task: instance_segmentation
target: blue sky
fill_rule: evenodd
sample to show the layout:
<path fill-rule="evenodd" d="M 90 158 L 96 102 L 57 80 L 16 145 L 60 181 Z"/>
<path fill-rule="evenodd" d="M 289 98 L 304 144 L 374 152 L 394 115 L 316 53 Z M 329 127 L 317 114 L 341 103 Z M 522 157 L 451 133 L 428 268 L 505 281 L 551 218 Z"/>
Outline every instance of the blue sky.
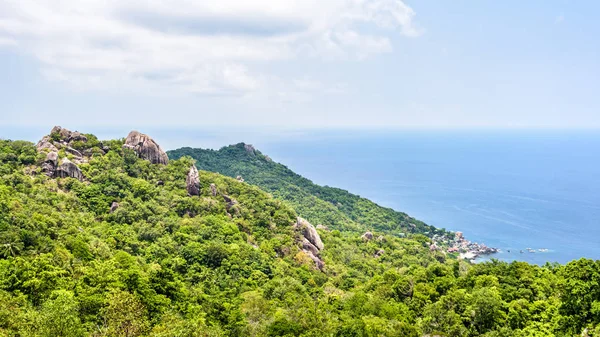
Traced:
<path fill-rule="evenodd" d="M 48 129 L 57 124 L 73 129 L 216 128 L 249 129 L 264 127 L 279 129 L 332 128 L 600 128 L 600 40 L 599 1 L 493 1 L 303 0 L 269 1 L 265 0 L 181 1 L 126 1 L 98 0 L 30 1 L 7 0 L 0 2 L 0 130 L 6 133 L 25 126 Z"/>

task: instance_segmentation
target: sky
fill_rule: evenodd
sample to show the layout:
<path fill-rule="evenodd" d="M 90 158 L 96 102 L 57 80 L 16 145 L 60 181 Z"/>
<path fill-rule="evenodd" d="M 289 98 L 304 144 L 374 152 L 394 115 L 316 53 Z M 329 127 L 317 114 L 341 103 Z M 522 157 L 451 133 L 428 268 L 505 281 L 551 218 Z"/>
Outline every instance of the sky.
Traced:
<path fill-rule="evenodd" d="M 0 0 L 0 136 L 23 127 L 48 130 L 54 125 L 83 130 L 184 128 L 189 129 L 233 130 L 331 128 L 371 129 L 420 128 L 442 129 L 484 128 L 600 129 L 600 26 L 598 1 L 551 1 L 315 0 L 222 0 L 218 1 L 162 0 Z"/>

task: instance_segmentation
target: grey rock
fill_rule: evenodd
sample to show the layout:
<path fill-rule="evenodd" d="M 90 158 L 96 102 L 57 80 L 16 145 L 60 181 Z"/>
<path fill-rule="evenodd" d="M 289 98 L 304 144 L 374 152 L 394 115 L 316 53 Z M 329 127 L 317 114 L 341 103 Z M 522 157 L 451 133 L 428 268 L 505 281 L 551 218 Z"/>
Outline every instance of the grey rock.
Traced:
<path fill-rule="evenodd" d="M 228 210 L 232 207 L 238 204 L 238 202 L 234 199 L 226 195 L 222 195 L 223 198 L 226 203 L 226 209 Z"/>
<path fill-rule="evenodd" d="M 376 241 L 381 242 L 385 242 L 387 241 L 385 237 L 381 235 L 377 237 L 376 240 Z"/>
<path fill-rule="evenodd" d="M 84 179 L 83 175 L 78 166 L 65 157 L 57 168 L 55 172 L 55 176 L 58 177 L 64 178 L 65 177 L 70 177 L 75 178 L 81 181 Z"/>
<path fill-rule="evenodd" d="M 316 229 L 320 229 L 322 230 L 329 231 L 329 228 L 327 226 L 320 224 L 319 223 L 316 227 Z"/>
<path fill-rule="evenodd" d="M 380 249 L 376 251 L 374 255 L 374 257 L 379 257 L 381 256 L 386 252 L 382 249 Z"/>
<path fill-rule="evenodd" d="M 56 167 L 58 163 L 58 153 L 56 152 L 49 152 L 46 157 L 45 161 L 42 165 L 42 172 L 48 176 L 49 177 L 54 177 L 56 169 Z"/>
<path fill-rule="evenodd" d="M 87 142 L 87 137 L 79 132 L 75 131 L 76 132 L 72 132 L 70 136 L 69 142 L 74 141 L 78 141 Z"/>
<path fill-rule="evenodd" d="M 164 182 L 161 180 L 160 180 L 156 182 L 156 185 L 159 186 L 164 186 Z"/>
<path fill-rule="evenodd" d="M 46 149 L 51 152 L 57 152 L 58 148 L 53 144 L 51 139 L 49 136 L 45 136 L 36 144 L 36 148 L 38 152 L 39 152 Z"/>
<path fill-rule="evenodd" d="M 253 145 L 248 144 L 244 144 L 244 147 L 247 153 L 253 155 L 255 155 L 256 154 L 256 150 L 253 146 Z"/>
<path fill-rule="evenodd" d="M 119 203 L 115 202 L 112 202 L 110 209 L 110 213 L 112 213 L 116 211 L 119 207 L 120 206 Z"/>
<path fill-rule="evenodd" d="M 141 133 L 137 131 L 131 131 L 128 135 L 125 142 L 124 147 L 129 148 L 134 150 L 140 158 L 147 160 L 154 164 L 168 164 L 168 156 L 154 140 L 149 136 Z"/>
<path fill-rule="evenodd" d="M 369 241 L 373 239 L 373 235 L 372 232 L 368 231 L 366 232 L 360 237 L 364 240 Z"/>
<path fill-rule="evenodd" d="M 199 173 L 194 164 L 190 168 L 186 178 L 186 187 L 187 191 L 190 196 L 198 196 L 200 193 L 200 186 Z"/>
<path fill-rule="evenodd" d="M 65 149 L 65 152 L 69 153 L 78 158 L 83 158 L 83 156 L 81 152 L 69 146 L 68 145 Z"/>
<path fill-rule="evenodd" d="M 319 254 L 319 249 L 309 241 L 305 238 L 303 238 L 302 243 L 302 248 L 311 252 L 316 256 L 320 255 Z"/>
<path fill-rule="evenodd" d="M 301 230 L 302 235 L 316 247 L 320 250 L 324 249 L 324 245 L 315 227 L 306 220 L 300 217 L 299 216 L 297 220 L 296 227 Z"/>
<path fill-rule="evenodd" d="M 314 255 L 311 251 L 307 250 L 303 250 L 303 252 L 307 254 L 315 263 L 315 265 L 317 269 L 322 271 L 325 265 L 325 264 L 318 256 Z"/>
<path fill-rule="evenodd" d="M 213 182 L 211 185 L 210 183 L 210 188 L 211 194 L 212 196 L 216 196 L 218 192 L 217 189 L 216 185 Z"/>
<path fill-rule="evenodd" d="M 241 181 L 239 182 L 244 182 L 244 180 L 242 176 L 240 175 L 239 174 L 236 178 L 236 180 Z"/>

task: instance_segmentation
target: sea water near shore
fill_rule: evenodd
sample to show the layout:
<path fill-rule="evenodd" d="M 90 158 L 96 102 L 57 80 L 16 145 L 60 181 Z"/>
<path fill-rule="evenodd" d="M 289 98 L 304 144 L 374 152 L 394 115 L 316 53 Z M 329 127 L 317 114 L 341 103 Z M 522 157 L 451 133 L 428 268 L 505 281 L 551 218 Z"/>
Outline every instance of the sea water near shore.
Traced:
<path fill-rule="evenodd" d="M 521 260 L 538 264 L 549 262 L 565 262 L 583 257 L 600 259 L 600 132 L 588 131 L 422 131 L 319 133 L 266 144 L 258 147 L 265 153 L 316 183 L 343 188 L 386 206 L 403 211 L 432 225 L 463 232 L 467 239 L 501 249 L 501 253 L 490 256 L 502 260 Z"/>

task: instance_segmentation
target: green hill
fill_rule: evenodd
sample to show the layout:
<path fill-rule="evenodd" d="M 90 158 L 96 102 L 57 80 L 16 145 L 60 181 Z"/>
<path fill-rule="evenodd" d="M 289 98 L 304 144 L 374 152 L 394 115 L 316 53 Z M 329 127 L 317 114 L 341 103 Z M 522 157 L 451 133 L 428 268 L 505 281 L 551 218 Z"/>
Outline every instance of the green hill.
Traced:
<path fill-rule="evenodd" d="M 232 177 L 241 176 L 246 182 L 254 184 L 271 193 L 276 197 L 285 200 L 310 221 L 336 229 L 367 230 L 383 231 L 390 234 L 411 233 L 425 233 L 431 235 L 437 234 L 444 235 L 445 231 L 428 225 L 401 212 L 380 206 L 369 200 L 353 194 L 343 189 L 316 185 L 309 180 L 295 173 L 283 165 L 275 162 L 251 146 L 243 143 L 224 147 L 217 151 L 208 149 L 194 149 L 186 147 L 168 152 L 169 157 L 175 159 L 185 156 L 189 156 L 196 160 L 197 166 L 204 170 L 216 172 Z"/>
<path fill-rule="evenodd" d="M 579 336 L 583 332 L 597 337 L 600 332 L 600 262 L 583 259 L 564 265 L 535 266 L 520 262 L 509 263 L 495 262 L 472 265 L 430 247 L 430 237 L 408 233 L 405 238 L 389 234 L 405 224 L 385 226 L 371 238 L 365 238 L 351 228 L 365 226 L 361 219 L 369 218 L 362 209 L 354 215 L 332 208 L 332 216 L 340 217 L 336 226 L 348 230 L 318 229 L 296 217 L 304 213 L 255 186 L 214 172 L 199 171 L 200 181 L 194 181 L 193 158 L 187 157 L 168 161 L 156 143 L 144 134 L 132 133 L 127 139 L 100 141 L 92 135 L 75 133 L 58 128 L 37 145 L 22 141 L 0 140 L 0 336 L 410 336 Z M 198 195 L 190 187 L 200 187 Z M 334 199 L 323 198 L 328 205 Z M 358 203 L 359 197 L 347 197 Z"/>

